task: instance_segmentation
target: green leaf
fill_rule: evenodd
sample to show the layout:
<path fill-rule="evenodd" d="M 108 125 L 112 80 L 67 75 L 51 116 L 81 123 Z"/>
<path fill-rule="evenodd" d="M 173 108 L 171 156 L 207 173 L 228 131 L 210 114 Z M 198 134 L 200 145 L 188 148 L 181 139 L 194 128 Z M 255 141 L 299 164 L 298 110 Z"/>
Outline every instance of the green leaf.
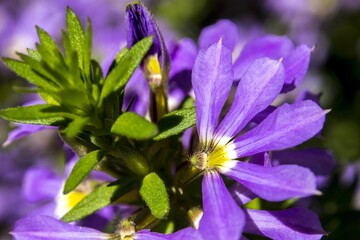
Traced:
<path fill-rule="evenodd" d="M 85 38 L 83 29 L 81 23 L 79 19 L 76 15 L 71 9 L 69 6 L 67 9 L 66 21 L 67 23 L 67 31 L 68 29 L 70 43 L 72 47 L 78 54 L 79 62 L 79 66 L 83 69 L 83 58 L 84 51 L 83 53 L 84 38 Z"/>
<path fill-rule="evenodd" d="M 118 118 L 111 128 L 112 133 L 120 135 L 125 136 L 132 139 L 141 140 L 149 139 L 156 135 L 158 132 L 157 126 L 144 118 L 132 112 L 126 112 L 121 115 Z"/>
<path fill-rule="evenodd" d="M 65 183 L 64 190 L 63 194 L 67 194 L 76 188 L 82 181 L 91 171 L 102 158 L 103 156 L 103 152 L 99 150 L 98 150 L 91 152 L 78 160 L 78 161 L 75 165 Z"/>
<path fill-rule="evenodd" d="M 104 85 L 101 92 L 100 102 L 102 105 L 103 99 L 112 93 L 123 89 L 131 76 L 140 63 L 152 44 L 153 40 L 153 36 L 151 36 L 141 40 L 137 43 L 128 51 L 123 55 L 114 69 L 110 73 L 106 78 L 104 82 Z"/>
<path fill-rule="evenodd" d="M 69 138 L 74 138 L 90 120 L 88 117 L 79 117 L 75 119 L 70 123 L 69 123 L 67 127 L 64 131 L 65 135 Z"/>
<path fill-rule="evenodd" d="M 169 198 L 167 193 L 166 188 L 161 178 L 157 174 L 153 172 L 144 177 L 140 190 L 140 194 L 154 216 L 158 218 L 165 218 L 168 213 L 170 209 Z"/>
<path fill-rule="evenodd" d="M 21 77 L 27 79 L 28 81 L 41 88 L 48 89 L 55 89 L 54 85 L 51 84 L 43 78 L 38 75 L 34 72 L 32 70 L 30 66 L 23 62 L 8 58 L 3 58 L 4 63 L 12 70 Z"/>
<path fill-rule="evenodd" d="M 87 77 L 90 78 L 91 60 L 92 41 L 92 28 L 90 19 L 88 19 L 87 24 L 87 26 L 85 36 L 83 49 L 83 53 L 84 59 L 83 58 L 84 71 Z M 88 80 L 90 80 L 89 78 Z"/>
<path fill-rule="evenodd" d="M 184 109 L 181 109 L 170 113 L 165 115 L 159 120 L 158 125 L 160 133 L 155 138 L 154 136 L 154 140 L 159 140 L 164 139 L 171 136 L 176 135 L 193 126 L 196 124 L 196 115 L 195 108 L 188 108 Z"/>
<path fill-rule="evenodd" d="M 40 105 L 36 105 L 24 107 L 7 108 L 7 109 L 0 110 L 0 117 L 6 120 L 14 122 L 29 124 L 39 125 L 58 126 L 60 122 L 63 122 L 67 118 L 72 118 L 77 117 L 72 114 L 63 112 L 61 108 L 57 106 L 46 104 L 42 104 Z"/>
<path fill-rule="evenodd" d="M 42 58 L 39 52 L 36 50 L 29 48 L 27 48 L 27 50 L 29 57 L 33 58 L 35 60 L 40 61 Z"/>
<path fill-rule="evenodd" d="M 110 186 L 107 184 L 102 185 L 94 190 L 94 191 L 87 196 L 81 201 L 73 208 L 67 213 L 63 216 L 61 220 L 68 222 L 76 221 L 88 216 L 101 209 L 102 208 L 107 206 L 116 201 L 120 197 L 128 191 L 129 187 L 132 183 L 128 181 L 120 185 Z"/>
<path fill-rule="evenodd" d="M 37 34 L 38 34 L 41 45 L 43 46 L 46 51 L 53 54 L 54 51 L 59 52 L 59 49 L 55 42 L 48 33 L 44 30 L 37 26 L 36 25 Z"/>

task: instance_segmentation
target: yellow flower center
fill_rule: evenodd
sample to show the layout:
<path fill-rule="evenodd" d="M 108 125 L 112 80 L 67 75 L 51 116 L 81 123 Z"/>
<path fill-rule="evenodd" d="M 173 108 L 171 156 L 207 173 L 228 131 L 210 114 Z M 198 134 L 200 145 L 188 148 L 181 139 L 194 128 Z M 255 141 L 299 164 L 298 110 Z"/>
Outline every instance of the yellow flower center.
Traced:
<path fill-rule="evenodd" d="M 190 158 L 190 162 L 198 169 L 200 170 L 211 169 L 217 167 L 223 166 L 232 161 L 235 157 L 231 148 L 231 143 L 230 145 L 220 146 L 216 146 L 215 148 L 207 150 L 202 150 L 196 153 Z"/>

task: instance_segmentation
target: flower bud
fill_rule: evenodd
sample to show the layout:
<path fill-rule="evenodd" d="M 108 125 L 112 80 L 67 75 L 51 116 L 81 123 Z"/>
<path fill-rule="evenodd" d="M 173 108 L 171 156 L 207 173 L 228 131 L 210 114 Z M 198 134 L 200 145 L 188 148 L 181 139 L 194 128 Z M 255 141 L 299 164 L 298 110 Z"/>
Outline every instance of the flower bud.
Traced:
<path fill-rule="evenodd" d="M 156 23 L 148 10 L 140 3 L 135 3 L 131 4 L 128 4 L 126 8 L 126 18 L 127 40 L 128 48 L 130 48 L 135 44 L 144 38 L 152 35 L 154 38 L 153 43 L 148 52 L 145 56 L 141 64 L 141 67 L 147 79 L 152 90 L 156 89 L 158 87 L 162 86 L 166 86 L 167 82 L 167 76 L 169 71 L 170 65 L 170 59 L 164 43 L 163 38 Z"/>

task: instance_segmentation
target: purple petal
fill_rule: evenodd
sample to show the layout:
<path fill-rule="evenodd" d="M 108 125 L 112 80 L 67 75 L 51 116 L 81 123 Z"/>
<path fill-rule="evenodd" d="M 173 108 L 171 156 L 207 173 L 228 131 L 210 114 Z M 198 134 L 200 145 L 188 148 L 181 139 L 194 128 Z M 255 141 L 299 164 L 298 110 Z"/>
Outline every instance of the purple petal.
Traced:
<path fill-rule="evenodd" d="M 273 106 L 269 105 L 271 106 L 269 106 L 264 110 L 260 112 L 256 115 L 254 117 L 251 121 L 257 124 L 261 123 L 264 119 L 268 117 L 277 107 Z"/>
<path fill-rule="evenodd" d="M 136 113 L 142 116 L 145 116 L 147 112 L 149 107 L 150 89 L 148 84 L 145 78 L 139 69 L 138 69 L 133 74 L 125 88 L 125 96 L 123 106 L 123 111 L 125 111 L 128 107 L 130 103 L 131 99 L 133 99 L 132 106 L 131 104 L 130 111 L 131 111 Z"/>
<path fill-rule="evenodd" d="M 253 155 L 249 160 L 249 163 L 256 164 L 267 167 L 272 167 L 272 164 L 269 153 L 265 152 L 267 153 L 261 153 Z"/>
<path fill-rule="evenodd" d="M 236 201 L 238 205 L 242 206 L 248 203 L 257 197 L 257 196 L 245 187 L 244 186 L 239 184 L 240 183 L 235 183 L 229 190 L 234 200 Z"/>
<path fill-rule="evenodd" d="M 220 139 L 222 137 L 231 138 L 235 136 L 256 114 L 265 109 L 273 102 L 280 92 L 284 82 L 284 71 L 281 62 L 269 59 L 268 57 L 255 60 L 239 83 L 232 106 L 219 126 L 216 131 L 216 137 Z"/>
<path fill-rule="evenodd" d="M 244 231 L 248 233 L 262 235 L 274 239 L 285 239 L 312 240 L 321 239 L 325 232 L 322 228 L 319 218 L 315 213 L 307 209 L 298 208 L 289 209 L 280 211 L 272 211 L 252 210 L 248 209 L 246 210 L 247 216 L 246 225 Z"/>
<path fill-rule="evenodd" d="M 57 195 L 60 191 L 61 187 L 63 183 L 63 179 L 55 174 L 54 172 L 47 168 L 32 168 L 26 172 L 23 182 L 22 191 L 23 196 L 30 202 L 53 201 Z"/>
<path fill-rule="evenodd" d="M 275 167 L 266 167 L 254 164 L 238 161 L 236 161 L 235 165 L 231 167 L 223 166 L 219 167 L 222 173 L 232 178 L 243 185 L 258 196 L 266 200 L 273 201 L 280 201 L 296 197 L 303 197 L 313 195 L 319 193 L 316 189 L 315 176 L 309 169 L 294 165 L 283 165 Z"/>
<path fill-rule="evenodd" d="M 207 172 L 204 176 L 202 183 L 203 209 L 203 215 L 200 221 L 199 230 L 205 240 L 237 240 L 240 238 L 244 224 L 244 215 L 241 209 L 232 198 L 225 185 L 220 175 L 215 171 L 211 172 Z"/>
<path fill-rule="evenodd" d="M 266 57 L 277 60 L 281 58 L 286 56 L 294 47 L 291 41 L 286 37 L 282 36 L 278 36 L 268 35 L 270 36 L 261 37 L 247 43 L 244 47 L 239 57 L 234 64 L 234 75 L 235 79 L 241 79 L 244 74 L 255 59 L 263 57 Z"/>
<path fill-rule="evenodd" d="M 335 160 L 333 156 L 329 151 L 322 149 L 312 148 L 307 149 L 303 149 L 299 150 L 293 149 L 278 151 L 272 153 L 272 161 L 274 165 L 285 164 L 294 164 L 308 168 L 317 176 L 326 176 L 330 175 L 337 165 Z"/>
<path fill-rule="evenodd" d="M 194 229 L 194 228 L 189 227 L 184 229 L 183 229 L 171 234 L 164 234 L 153 232 L 148 231 L 150 230 L 143 230 L 136 233 L 134 237 L 135 240 L 182 240 L 186 239 L 197 240 L 202 240 L 202 238 L 199 232 Z"/>
<path fill-rule="evenodd" d="M 16 222 L 14 231 L 11 233 L 16 240 L 25 240 L 58 239 L 64 240 L 83 239 L 91 240 L 106 239 L 110 239 L 110 235 L 106 234 L 90 228 L 81 227 L 63 222 L 47 216 L 43 216 L 39 216 L 29 217 L 20 220 Z"/>
<path fill-rule="evenodd" d="M 142 230 L 136 233 L 134 237 L 135 240 L 166 240 L 166 236 L 163 234 L 155 232 L 150 232 L 150 230 L 146 229 L 144 230 Z"/>
<path fill-rule="evenodd" d="M 325 115 L 327 112 L 323 110 L 315 103 L 309 100 L 305 101 L 297 102 L 291 105 L 285 104 L 279 107 L 257 126 L 235 140 L 235 150 L 238 157 L 241 157 L 253 155 L 257 153 L 273 150 L 279 150 L 295 146 L 309 139 L 317 134 L 322 129 L 325 119 Z"/>
<path fill-rule="evenodd" d="M 180 72 L 186 70 L 190 70 L 193 68 L 198 51 L 196 46 L 193 40 L 188 38 L 185 38 L 178 41 L 173 49 L 170 54 L 172 66 L 169 77 L 171 82 L 171 77 Z"/>
<path fill-rule="evenodd" d="M 206 48 L 222 39 L 223 40 L 223 44 L 232 51 L 233 51 L 235 47 L 239 40 L 239 33 L 236 25 L 232 22 L 224 19 L 225 20 L 219 20 L 218 22 L 203 29 L 199 37 L 199 44 L 201 49 Z"/>
<path fill-rule="evenodd" d="M 201 142 L 206 145 L 212 138 L 222 108 L 228 96 L 232 84 L 233 76 L 230 50 L 223 45 L 221 39 L 218 43 L 211 45 L 208 49 L 200 51 L 197 57 L 192 74 L 192 82 L 195 94 L 196 113 L 197 121 L 197 127 L 200 139 Z"/>
<path fill-rule="evenodd" d="M 13 142 L 29 135 L 39 132 L 43 130 L 52 129 L 57 129 L 57 127 L 49 126 L 34 125 L 26 124 L 16 124 L 17 126 L 17 128 L 13 130 L 9 133 L 8 137 L 4 143 L 3 144 L 4 148 L 5 147 L 9 145 Z"/>
<path fill-rule="evenodd" d="M 287 92 L 292 90 L 297 86 L 298 86 L 303 79 L 307 71 L 309 66 L 312 49 L 308 47 L 305 45 L 300 45 L 292 50 L 287 57 L 284 58 L 284 62 L 283 62 L 285 70 L 285 85 L 282 91 L 283 92 Z"/>

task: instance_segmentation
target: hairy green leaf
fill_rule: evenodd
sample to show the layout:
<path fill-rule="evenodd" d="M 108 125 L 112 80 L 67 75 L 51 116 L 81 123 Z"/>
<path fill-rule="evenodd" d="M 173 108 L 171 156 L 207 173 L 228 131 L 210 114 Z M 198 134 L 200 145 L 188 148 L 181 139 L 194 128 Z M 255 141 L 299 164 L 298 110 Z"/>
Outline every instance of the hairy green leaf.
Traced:
<path fill-rule="evenodd" d="M 26 79 L 33 84 L 41 88 L 46 89 L 55 89 L 54 85 L 53 85 L 38 75 L 33 71 L 32 70 L 30 66 L 23 62 L 8 58 L 3 58 L 4 63 L 12 70 L 21 77 Z"/>
<path fill-rule="evenodd" d="M 83 69 L 83 61 L 84 55 L 83 57 L 84 52 L 83 49 L 84 42 L 84 38 L 85 38 L 83 29 L 81 23 L 79 19 L 76 15 L 71 9 L 69 6 L 67 9 L 66 21 L 67 23 L 67 31 L 68 29 L 70 43 L 73 49 L 77 52 L 79 60 L 79 66 Z"/>
<path fill-rule="evenodd" d="M 165 115 L 159 120 L 158 125 L 160 133 L 155 137 L 154 136 L 154 140 L 159 140 L 164 139 L 171 136 L 176 135 L 195 125 L 196 123 L 196 117 L 195 108 L 184 108 L 186 109 L 181 109 L 170 113 Z"/>
<path fill-rule="evenodd" d="M 104 184 L 97 188 L 91 193 L 87 196 L 81 201 L 64 216 L 63 216 L 61 220 L 68 222 L 76 221 L 88 216 L 101 209 L 109 205 L 114 202 L 125 193 L 129 190 L 128 189 L 132 182 L 126 182 L 119 185 L 112 186 L 108 186 L 108 184 Z"/>
<path fill-rule="evenodd" d="M 52 105 L 46 104 L 42 104 L 40 105 L 36 105 L 24 107 L 7 108 L 7 109 L 0 110 L 0 117 L 6 120 L 14 122 L 29 124 L 39 125 L 58 126 L 60 122 L 64 121 L 67 118 L 73 118 L 77 116 L 69 113 L 64 112 L 60 107 Z"/>
<path fill-rule="evenodd" d="M 102 158 L 104 153 L 99 150 L 98 150 L 91 152 L 78 160 L 78 161 L 75 165 L 65 183 L 63 194 L 67 194 L 76 188 L 82 181 L 91 171 Z"/>
<path fill-rule="evenodd" d="M 153 36 L 151 36 L 141 40 L 137 43 L 128 51 L 122 56 L 113 70 L 109 74 L 104 81 L 104 85 L 101 92 L 100 102 L 101 104 L 105 97 L 106 97 L 112 93 L 123 89 L 133 73 L 140 63 L 152 44 L 153 40 Z"/>
<path fill-rule="evenodd" d="M 37 34 L 38 34 L 41 45 L 45 48 L 44 49 L 50 53 L 52 53 L 56 51 L 59 52 L 59 49 L 55 42 L 47 32 L 41 28 L 37 26 L 36 25 Z"/>
<path fill-rule="evenodd" d="M 156 135 L 158 131 L 157 126 L 144 118 L 132 112 L 126 112 L 121 115 L 118 118 L 111 128 L 111 132 L 115 134 L 122 135 L 132 139 L 141 140 L 149 139 Z"/>
<path fill-rule="evenodd" d="M 167 193 L 166 188 L 161 178 L 157 174 L 153 172 L 144 177 L 140 190 L 140 194 L 154 216 L 158 218 L 165 218 L 168 213 L 170 209 L 169 198 Z"/>

